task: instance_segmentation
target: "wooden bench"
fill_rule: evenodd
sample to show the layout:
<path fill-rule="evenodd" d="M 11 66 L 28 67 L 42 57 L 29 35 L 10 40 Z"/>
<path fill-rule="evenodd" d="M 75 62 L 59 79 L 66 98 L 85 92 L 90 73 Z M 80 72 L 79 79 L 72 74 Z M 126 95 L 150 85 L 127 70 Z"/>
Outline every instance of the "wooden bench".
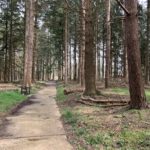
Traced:
<path fill-rule="evenodd" d="M 30 94 L 31 88 L 32 87 L 28 87 L 22 86 L 21 89 L 21 94 L 28 95 Z"/>

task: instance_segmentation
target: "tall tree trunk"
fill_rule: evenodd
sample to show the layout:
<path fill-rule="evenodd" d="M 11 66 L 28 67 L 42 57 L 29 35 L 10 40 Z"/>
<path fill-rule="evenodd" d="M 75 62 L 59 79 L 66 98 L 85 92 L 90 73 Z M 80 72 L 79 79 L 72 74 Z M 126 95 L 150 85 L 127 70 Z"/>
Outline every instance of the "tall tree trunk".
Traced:
<path fill-rule="evenodd" d="M 65 3 L 64 9 L 65 13 L 65 22 L 64 26 L 65 24 L 64 29 L 64 80 L 66 85 L 68 82 L 68 7 L 66 1 Z"/>
<path fill-rule="evenodd" d="M 62 64 L 61 59 L 63 58 L 59 58 L 58 61 L 58 80 L 60 81 L 62 78 L 62 70 L 61 67 L 62 69 Z M 60 46 L 60 55 L 62 52 L 62 46 Z M 50 60 L 49 62 L 49 63 L 51 67 Z M 50 57 L 51 59 L 51 54 Z M 49 77 L 49 79 L 50 79 L 50 78 Z"/>
<path fill-rule="evenodd" d="M 32 70 L 33 54 L 33 50 L 34 34 L 34 0 L 28 0 L 24 1 L 26 2 L 26 23 L 25 30 L 26 28 L 25 33 L 25 55 L 24 59 L 25 57 L 24 64 L 24 75 L 23 86 L 28 87 L 30 87 L 32 83 Z"/>
<path fill-rule="evenodd" d="M 144 90 L 144 86 L 142 78 L 141 65 L 141 61 L 139 43 L 139 37 L 138 28 L 139 30 L 138 23 L 138 17 L 137 12 L 138 12 L 137 8 L 138 4 L 137 0 L 126 0 L 125 3 L 126 8 L 129 12 L 131 14 L 127 15 L 126 16 L 126 21 L 125 25 L 126 35 L 127 47 L 128 61 L 129 79 L 129 87 L 131 100 L 130 103 L 130 107 L 133 108 L 138 109 L 146 107 L 146 98 Z"/>
<path fill-rule="evenodd" d="M 79 54 L 79 81 L 81 86 L 84 86 L 85 81 L 84 74 L 84 69 L 85 53 L 85 0 L 80 0 L 81 5 L 80 12 L 80 39 Z"/>
<path fill-rule="evenodd" d="M 107 37 L 106 42 L 106 63 L 105 78 L 105 88 L 108 88 L 109 87 L 110 73 L 110 58 L 111 44 L 111 28 L 110 19 L 110 15 L 111 7 L 110 0 L 106 0 L 106 15 L 107 13 L 106 18 L 106 27 L 107 25 L 106 29 L 107 31 L 106 39 Z"/>
<path fill-rule="evenodd" d="M 72 78 L 72 39 L 70 38 L 69 44 L 70 42 L 69 46 L 70 44 L 69 51 L 69 59 L 68 57 L 69 61 L 69 78 L 71 82 Z"/>
<path fill-rule="evenodd" d="M 9 43 L 9 81 L 12 82 L 13 78 L 12 65 L 13 67 L 13 1 L 11 0 L 10 3 L 10 28 Z"/>
<path fill-rule="evenodd" d="M 96 13 L 95 11 L 96 16 L 95 27 L 95 43 L 96 57 L 96 80 L 100 80 L 100 52 L 98 39 L 99 35 L 98 30 L 99 32 L 98 28 L 99 30 L 99 25 L 98 27 L 99 22 L 99 18 L 98 9 L 100 8 L 96 8 Z M 97 6 L 99 5 L 97 4 L 96 4 Z"/>
<path fill-rule="evenodd" d="M 44 59 L 42 59 L 42 81 L 46 80 L 45 79 L 45 68 L 44 63 Z"/>
<path fill-rule="evenodd" d="M 4 72 L 4 82 L 8 82 L 8 1 L 7 4 L 6 16 L 5 21 L 5 46 L 6 44 L 5 49 L 5 59 Z"/>
<path fill-rule="evenodd" d="M 123 76 L 126 81 L 128 80 L 128 74 L 127 67 L 128 69 L 127 64 L 127 46 L 125 36 L 126 38 L 125 25 L 125 21 L 126 20 L 122 19 L 122 23 L 123 35 L 123 44 L 122 42 L 123 46 Z"/>
<path fill-rule="evenodd" d="M 34 8 L 35 7 L 34 13 L 35 17 L 34 24 L 34 35 L 33 50 L 33 59 L 32 74 L 32 81 L 35 82 L 36 82 L 36 73 L 37 65 L 36 67 L 37 57 L 37 36 L 38 22 L 38 16 L 37 12 L 38 14 L 37 10 L 38 12 L 37 7 L 38 0 L 35 0 L 34 6 L 35 4 Z"/>
<path fill-rule="evenodd" d="M 117 78 L 118 76 L 118 49 L 115 50 L 114 59 L 114 78 Z"/>
<path fill-rule="evenodd" d="M 96 94 L 96 55 L 94 43 L 94 31 L 93 14 L 93 1 L 91 0 L 85 0 L 85 11 L 86 9 L 85 18 L 85 50 L 85 71 L 84 69 L 85 75 L 85 88 L 84 95 L 92 96 Z"/>
<path fill-rule="evenodd" d="M 103 20 L 103 48 L 102 61 L 102 79 L 104 79 L 105 71 L 105 25 Z"/>
<path fill-rule="evenodd" d="M 74 70 L 73 68 L 74 72 L 73 78 L 75 82 L 77 78 L 77 55 L 76 57 L 77 53 L 77 17 L 75 17 L 75 29 L 74 42 L 74 52 L 73 50 L 74 57 L 73 55 L 74 61 Z"/>
<path fill-rule="evenodd" d="M 145 83 L 148 84 L 149 80 L 149 74 L 150 68 L 149 70 L 150 64 L 150 0 L 147 0 L 147 47 L 145 55 Z"/>

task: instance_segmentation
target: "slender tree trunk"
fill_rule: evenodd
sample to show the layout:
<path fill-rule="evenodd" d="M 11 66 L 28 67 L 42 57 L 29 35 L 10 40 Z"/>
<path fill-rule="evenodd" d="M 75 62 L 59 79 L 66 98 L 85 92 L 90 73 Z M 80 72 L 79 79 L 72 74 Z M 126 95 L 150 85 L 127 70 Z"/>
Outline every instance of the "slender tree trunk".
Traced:
<path fill-rule="evenodd" d="M 66 1 L 65 4 L 64 8 L 65 12 L 65 19 L 64 34 L 64 79 L 66 85 L 68 82 L 68 7 Z"/>
<path fill-rule="evenodd" d="M 75 29 L 74 42 L 74 52 L 73 50 L 74 57 L 73 55 L 74 61 L 74 74 L 73 78 L 75 82 L 77 78 L 77 55 L 76 57 L 77 51 L 77 17 L 74 19 L 76 19 L 75 22 Z"/>
<path fill-rule="evenodd" d="M 58 79 L 59 81 L 62 80 L 62 65 L 63 67 L 62 62 L 62 58 L 61 58 L 59 59 L 58 60 Z M 63 50 L 62 45 L 60 45 L 60 54 L 61 54 Z M 51 53 L 50 56 L 51 58 Z M 50 65 L 51 67 L 51 62 Z M 61 55 L 61 57 L 62 57 L 62 56 Z"/>
<path fill-rule="evenodd" d="M 33 50 L 33 59 L 32 74 L 32 81 L 35 82 L 36 82 L 36 75 L 37 63 L 36 65 L 37 59 L 37 36 L 38 22 L 38 16 L 37 12 L 38 14 L 37 10 L 38 12 L 37 7 L 37 0 L 34 2 L 35 7 L 34 5 L 35 9 L 34 14 L 35 15 L 34 26 L 34 35 Z"/>
<path fill-rule="evenodd" d="M 72 39 L 70 37 L 70 41 L 69 54 L 69 76 L 70 82 L 72 79 L 72 50 L 71 52 L 72 48 Z"/>
<path fill-rule="evenodd" d="M 84 70 L 85 53 L 85 0 L 81 0 L 80 3 L 81 3 L 80 18 L 80 49 L 79 60 L 80 58 L 79 63 L 79 77 L 80 75 L 79 79 L 80 85 L 83 87 L 85 83 Z"/>
<path fill-rule="evenodd" d="M 96 53 L 94 43 L 94 31 L 93 14 L 92 8 L 93 4 L 93 1 L 91 0 L 85 0 L 85 11 L 86 9 L 85 18 L 85 50 L 85 82 L 85 88 L 84 95 L 92 96 L 96 94 Z"/>
<path fill-rule="evenodd" d="M 125 21 L 123 18 L 122 22 L 123 36 L 123 44 L 122 42 L 123 46 L 123 76 L 126 81 L 128 80 L 128 74 L 127 67 L 128 69 L 127 64 L 127 46 L 125 36 L 126 38 L 125 25 Z"/>
<path fill-rule="evenodd" d="M 106 63 L 105 78 L 105 88 L 108 88 L 109 87 L 110 73 L 110 63 L 111 65 L 110 61 L 110 57 L 111 45 L 111 28 L 110 19 L 110 15 L 111 7 L 110 0 L 106 0 L 106 14 L 107 12 L 106 19 L 107 33 L 106 39 L 107 37 L 106 42 Z"/>
<path fill-rule="evenodd" d="M 5 25 L 5 46 L 6 44 L 5 49 L 5 60 L 4 73 L 4 82 L 8 82 L 8 2 L 7 5 L 6 16 L 5 20 L 6 18 Z"/>
<path fill-rule="evenodd" d="M 45 79 L 45 71 L 44 60 L 42 58 L 42 81 L 46 80 Z"/>
<path fill-rule="evenodd" d="M 98 66 L 97 64 L 98 76 L 98 81 L 102 80 L 101 79 L 101 60 L 100 62 L 101 58 L 101 53 L 99 52 L 101 52 L 99 48 L 97 51 L 97 52 Z"/>
<path fill-rule="evenodd" d="M 129 87 L 131 100 L 130 105 L 131 109 L 132 108 L 138 109 L 146 107 L 146 98 L 144 90 L 144 86 L 142 78 L 141 65 L 141 61 L 139 43 L 139 37 L 138 28 L 139 30 L 138 23 L 138 17 L 137 12 L 138 12 L 137 8 L 138 4 L 137 0 L 126 0 L 125 3 L 125 5 L 127 9 L 130 13 L 129 15 L 126 15 L 126 21 L 125 25 L 126 35 L 127 48 L 128 60 L 129 80 Z"/>
<path fill-rule="evenodd" d="M 102 79 L 104 79 L 105 71 L 105 66 L 104 68 L 105 64 L 105 27 L 103 22 L 103 48 L 102 61 Z"/>
<path fill-rule="evenodd" d="M 9 81 L 12 82 L 13 78 L 12 65 L 13 67 L 13 1 L 11 0 L 10 3 L 10 28 L 9 43 Z"/>
<path fill-rule="evenodd" d="M 118 52 L 117 48 L 114 55 L 114 78 L 117 78 L 118 76 L 118 54 L 117 50 Z"/>
<path fill-rule="evenodd" d="M 96 58 L 96 80 L 99 80 L 99 75 L 100 77 L 99 72 L 99 64 L 97 63 L 99 63 L 98 59 L 99 61 L 99 57 L 98 50 L 99 52 L 98 43 L 98 25 L 99 21 L 98 12 L 98 8 L 96 8 L 95 17 L 96 15 L 95 26 L 95 32 L 94 30 L 95 36 L 95 41 L 94 39 L 95 44 Z M 96 5 L 97 5 L 97 4 L 96 3 Z"/>

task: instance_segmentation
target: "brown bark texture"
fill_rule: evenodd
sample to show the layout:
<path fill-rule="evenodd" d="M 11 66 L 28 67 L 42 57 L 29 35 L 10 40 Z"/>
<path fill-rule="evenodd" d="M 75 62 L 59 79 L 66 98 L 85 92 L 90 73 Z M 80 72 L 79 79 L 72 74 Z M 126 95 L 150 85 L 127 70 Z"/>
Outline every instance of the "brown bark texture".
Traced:
<path fill-rule="evenodd" d="M 148 0 L 147 3 L 147 47 L 145 55 L 145 83 L 148 84 L 149 82 L 150 77 L 149 76 L 150 68 L 149 70 L 150 64 L 150 0 Z"/>
<path fill-rule="evenodd" d="M 65 13 L 65 20 L 64 29 L 65 27 L 64 32 L 64 80 L 66 85 L 68 82 L 68 9 L 66 1 L 65 3 L 64 9 Z"/>
<path fill-rule="evenodd" d="M 106 33 L 107 31 L 106 42 L 106 62 L 105 77 L 105 88 L 108 88 L 109 87 L 110 73 L 110 58 L 111 44 L 111 30 L 110 17 L 110 13 L 111 9 L 110 0 L 106 0 L 105 4 L 106 6 L 106 31 L 107 29 Z"/>
<path fill-rule="evenodd" d="M 24 65 L 24 71 L 23 86 L 28 87 L 30 87 L 32 83 L 32 71 L 33 55 L 33 51 L 34 35 L 34 0 L 28 0 L 24 1 L 26 2 L 26 17 L 25 34 L 25 48 Z"/>
<path fill-rule="evenodd" d="M 126 9 L 130 12 L 129 16 L 127 13 L 126 18 L 125 26 L 126 34 L 127 51 L 128 57 L 128 65 L 129 77 L 129 81 L 130 99 L 131 97 L 130 106 L 132 108 L 139 109 L 145 107 L 146 107 L 146 98 L 144 90 L 144 86 L 142 77 L 141 66 L 140 48 L 139 45 L 139 37 L 138 28 L 139 30 L 138 23 L 138 12 L 137 8 L 138 4 L 137 0 L 126 0 L 125 3 Z"/>
<path fill-rule="evenodd" d="M 85 50 L 85 75 L 85 88 L 84 95 L 92 96 L 96 94 L 96 62 L 96 53 L 94 45 L 94 32 L 93 15 L 92 7 L 93 1 L 91 0 L 85 0 L 85 11 L 86 9 L 85 18 Z"/>

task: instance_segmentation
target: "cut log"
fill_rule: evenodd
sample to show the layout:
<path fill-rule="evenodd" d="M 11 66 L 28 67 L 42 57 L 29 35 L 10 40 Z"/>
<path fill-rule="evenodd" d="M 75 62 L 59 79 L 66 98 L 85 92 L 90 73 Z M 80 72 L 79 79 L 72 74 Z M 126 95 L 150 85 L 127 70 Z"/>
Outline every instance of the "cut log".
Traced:
<path fill-rule="evenodd" d="M 85 90 L 83 88 L 80 88 L 76 89 L 64 89 L 64 94 L 67 95 L 78 92 L 83 92 Z"/>
<path fill-rule="evenodd" d="M 128 101 L 120 100 L 113 100 L 109 99 L 105 100 L 106 99 L 102 100 L 98 100 L 90 97 L 83 97 L 82 95 L 81 99 L 84 101 L 87 101 L 93 103 L 101 104 L 105 104 L 109 103 L 114 104 L 116 103 L 119 104 L 117 103 L 122 104 L 128 104 Z"/>
<path fill-rule="evenodd" d="M 101 105 L 99 106 L 105 108 L 109 107 L 113 107 L 126 106 L 129 104 L 125 103 L 123 104 L 109 104 Z M 92 106 L 96 106 L 96 104 L 86 101 L 80 100 L 75 101 L 77 102 L 85 105 Z"/>
<path fill-rule="evenodd" d="M 126 106 L 129 104 L 125 103 L 123 104 L 110 104 L 106 105 L 102 105 L 100 106 L 106 108 L 109 107 L 113 107 Z"/>
<path fill-rule="evenodd" d="M 90 106 L 95 106 L 95 104 L 88 102 L 80 100 L 75 101 L 78 103 L 84 104 Z"/>

